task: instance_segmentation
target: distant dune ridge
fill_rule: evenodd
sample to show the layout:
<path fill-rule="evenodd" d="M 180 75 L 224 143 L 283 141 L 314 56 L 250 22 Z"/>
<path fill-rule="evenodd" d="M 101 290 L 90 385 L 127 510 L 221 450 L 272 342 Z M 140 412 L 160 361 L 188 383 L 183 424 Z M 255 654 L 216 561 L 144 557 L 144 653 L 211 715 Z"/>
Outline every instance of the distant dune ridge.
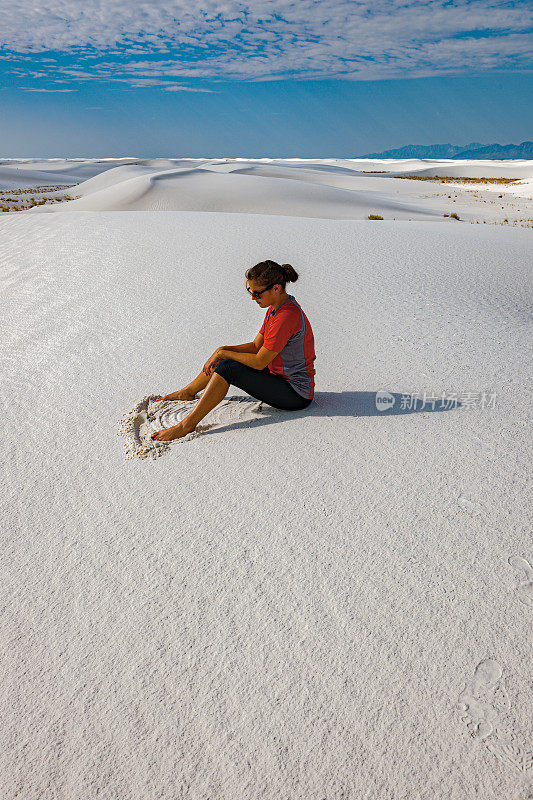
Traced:
<path fill-rule="evenodd" d="M 450 222 L 454 213 L 467 222 L 533 225 L 533 160 L 389 159 L 356 159 L 334 158 L 310 159 L 240 158 L 180 158 L 142 159 L 130 157 L 122 159 L 48 160 L 31 159 L 0 163 L 0 209 L 28 208 L 31 186 L 38 187 L 31 195 L 35 202 L 30 213 L 68 213 L 86 211 L 195 211 L 225 213 L 239 213 L 341 220 L 412 220 Z M 508 182 L 474 183 L 487 177 Z M 448 178 L 448 183 L 433 182 L 434 175 Z M 16 187 L 27 187 L 22 194 L 16 195 Z M 462 183 L 460 178 L 471 178 L 474 182 Z"/>
<path fill-rule="evenodd" d="M 455 159 L 497 159 L 501 160 L 514 159 L 533 159 L 533 142 L 525 141 L 518 145 L 512 144 L 503 145 L 497 144 L 491 144 L 485 145 L 474 142 L 463 146 L 448 144 L 416 145 L 409 145 L 399 148 L 359 156 L 359 158 L 432 158 Z"/>

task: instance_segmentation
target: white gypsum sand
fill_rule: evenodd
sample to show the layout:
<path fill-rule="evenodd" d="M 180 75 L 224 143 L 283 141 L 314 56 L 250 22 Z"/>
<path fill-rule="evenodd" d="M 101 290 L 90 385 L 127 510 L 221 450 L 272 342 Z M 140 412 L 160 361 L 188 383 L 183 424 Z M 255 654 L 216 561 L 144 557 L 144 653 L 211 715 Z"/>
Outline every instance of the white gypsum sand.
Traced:
<path fill-rule="evenodd" d="M 103 798 L 205 800 L 525 800 L 531 793 L 531 519 L 529 511 L 531 384 L 526 355 L 530 325 L 531 229 L 433 219 L 372 221 L 330 218 L 333 206 L 327 199 L 324 218 L 305 218 L 306 207 L 319 212 L 318 196 L 294 194 L 293 216 L 284 216 L 274 194 L 264 196 L 263 212 L 156 210 L 155 199 L 174 196 L 179 181 L 170 178 L 151 185 L 151 210 L 111 208 L 65 212 L 71 203 L 0 215 L 0 265 L 4 297 L 0 394 L 4 415 L 0 498 L 3 522 L 1 599 L 3 694 L 0 758 L 3 797 L 60 800 Z M 312 322 L 317 352 L 315 401 L 302 412 L 282 412 L 261 404 L 234 386 L 199 435 L 165 444 L 145 441 L 148 430 L 174 425 L 188 404 L 151 402 L 188 384 L 217 346 L 253 340 L 265 315 L 245 292 L 244 269 L 265 258 L 293 264 L 301 278 L 289 287 Z M 56 161 L 52 180 L 67 184 L 63 177 L 108 182 L 83 199 L 113 196 L 115 165 Z M 265 163 L 272 169 L 303 167 L 336 182 L 346 161 Z M 395 199 L 427 209 L 420 184 L 417 198 L 400 178 Z M 40 186 L 49 164 L 28 163 L 20 171 Z M 123 171 L 130 167 L 157 168 L 157 161 L 119 165 L 116 196 L 123 196 Z M 231 169 L 259 165 L 221 159 L 213 166 L 231 179 Z M 238 205 L 241 182 L 225 183 L 230 208 Z M 527 169 L 497 162 L 487 175 Z M 376 400 L 382 394 L 395 400 L 385 412 Z M 460 400 L 441 408 L 441 396 Z"/>

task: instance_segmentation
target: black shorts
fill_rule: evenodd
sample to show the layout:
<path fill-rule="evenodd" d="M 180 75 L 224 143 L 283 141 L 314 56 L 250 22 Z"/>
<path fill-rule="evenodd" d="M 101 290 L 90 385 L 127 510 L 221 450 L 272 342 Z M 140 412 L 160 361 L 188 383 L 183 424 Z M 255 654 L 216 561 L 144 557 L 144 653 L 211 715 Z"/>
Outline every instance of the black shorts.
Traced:
<path fill-rule="evenodd" d="M 222 376 L 227 382 L 240 388 L 255 398 L 259 399 L 276 408 L 286 410 L 298 410 L 306 408 L 311 402 L 313 398 L 307 399 L 298 393 L 282 375 L 272 374 L 267 366 L 262 370 L 258 370 L 231 359 L 222 359 L 213 371 Z"/>

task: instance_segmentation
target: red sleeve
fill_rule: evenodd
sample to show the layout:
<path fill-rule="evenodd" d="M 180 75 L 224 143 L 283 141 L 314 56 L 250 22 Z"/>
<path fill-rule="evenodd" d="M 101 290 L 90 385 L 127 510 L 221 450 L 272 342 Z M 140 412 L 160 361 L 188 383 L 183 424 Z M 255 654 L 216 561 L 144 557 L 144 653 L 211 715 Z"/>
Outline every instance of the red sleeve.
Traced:
<path fill-rule="evenodd" d="M 290 337 L 300 329 L 301 325 L 301 320 L 295 314 L 279 312 L 270 322 L 268 334 L 264 339 L 263 346 L 269 350 L 278 353 L 282 351 Z"/>

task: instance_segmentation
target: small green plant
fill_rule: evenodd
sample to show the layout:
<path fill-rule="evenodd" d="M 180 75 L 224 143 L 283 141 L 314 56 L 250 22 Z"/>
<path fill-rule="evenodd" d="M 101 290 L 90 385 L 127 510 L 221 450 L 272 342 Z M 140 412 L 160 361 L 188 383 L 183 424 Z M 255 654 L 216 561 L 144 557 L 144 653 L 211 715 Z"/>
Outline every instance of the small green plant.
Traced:
<path fill-rule="evenodd" d="M 449 215 L 451 219 L 452 218 L 458 220 L 460 219 L 458 215 L 454 212 Z"/>
<path fill-rule="evenodd" d="M 368 217 L 369 220 L 383 220 L 383 217 L 379 215 L 371 214 L 369 214 Z"/>

